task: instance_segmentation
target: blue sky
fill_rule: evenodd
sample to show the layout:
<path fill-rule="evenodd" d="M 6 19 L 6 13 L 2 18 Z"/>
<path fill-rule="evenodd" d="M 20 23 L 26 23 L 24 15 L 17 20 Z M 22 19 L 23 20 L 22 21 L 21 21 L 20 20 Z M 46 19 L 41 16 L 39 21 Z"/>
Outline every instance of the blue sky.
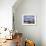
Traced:
<path fill-rule="evenodd" d="M 25 21 L 34 19 L 34 16 L 24 16 L 24 19 Z"/>

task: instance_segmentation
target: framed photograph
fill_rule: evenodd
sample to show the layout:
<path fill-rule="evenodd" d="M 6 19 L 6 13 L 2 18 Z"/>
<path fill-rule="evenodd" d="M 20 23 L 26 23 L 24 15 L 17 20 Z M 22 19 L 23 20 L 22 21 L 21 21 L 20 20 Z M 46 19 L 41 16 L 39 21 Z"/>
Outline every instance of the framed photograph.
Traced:
<path fill-rule="evenodd" d="M 36 23 L 36 16 L 32 15 L 23 15 L 22 18 L 22 24 L 25 25 L 35 25 Z"/>

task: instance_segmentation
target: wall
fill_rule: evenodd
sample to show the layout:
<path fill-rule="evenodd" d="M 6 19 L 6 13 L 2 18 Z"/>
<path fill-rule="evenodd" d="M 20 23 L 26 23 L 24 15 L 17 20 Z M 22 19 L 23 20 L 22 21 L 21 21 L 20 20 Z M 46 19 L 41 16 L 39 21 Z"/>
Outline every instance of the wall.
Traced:
<path fill-rule="evenodd" d="M 14 21 L 15 25 L 15 29 L 19 31 L 17 32 L 22 32 L 23 34 L 24 39 L 27 39 L 25 38 L 29 39 L 34 40 L 36 44 L 36 46 L 41 46 L 41 0 L 24 0 L 20 3 L 21 4 L 16 7 L 16 5 L 13 6 L 13 11 L 15 22 Z M 23 25 L 22 24 L 22 15 L 25 14 L 34 14 L 34 17 L 36 14 L 37 18 L 36 25 L 29 25 L 31 26 L 27 25 L 29 26 L 25 25 L 27 26 Z"/>
<path fill-rule="evenodd" d="M 0 0 L 0 27 L 6 27 L 10 29 L 12 29 L 12 8 L 13 4 L 17 1 L 15 0 Z"/>
<path fill-rule="evenodd" d="M 42 46 L 46 46 L 46 0 L 42 0 L 41 3 L 41 34 Z"/>

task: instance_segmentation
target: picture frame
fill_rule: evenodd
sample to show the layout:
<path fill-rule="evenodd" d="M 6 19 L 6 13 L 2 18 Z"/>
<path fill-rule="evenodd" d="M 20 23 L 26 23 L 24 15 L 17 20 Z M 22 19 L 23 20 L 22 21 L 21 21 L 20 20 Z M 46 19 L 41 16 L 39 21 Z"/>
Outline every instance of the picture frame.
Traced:
<path fill-rule="evenodd" d="M 23 15 L 22 18 L 22 25 L 36 25 L 36 16 L 34 15 Z"/>

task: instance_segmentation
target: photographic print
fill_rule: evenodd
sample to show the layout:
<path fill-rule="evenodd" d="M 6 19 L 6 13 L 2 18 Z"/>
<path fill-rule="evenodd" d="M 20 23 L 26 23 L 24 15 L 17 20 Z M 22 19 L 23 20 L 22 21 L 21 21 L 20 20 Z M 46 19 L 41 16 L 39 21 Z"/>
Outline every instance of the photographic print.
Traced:
<path fill-rule="evenodd" d="M 35 25 L 36 23 L 36 16 L 32 15 L 26 15 L 22 16 L 22 24 L 25 25 Z"/>

